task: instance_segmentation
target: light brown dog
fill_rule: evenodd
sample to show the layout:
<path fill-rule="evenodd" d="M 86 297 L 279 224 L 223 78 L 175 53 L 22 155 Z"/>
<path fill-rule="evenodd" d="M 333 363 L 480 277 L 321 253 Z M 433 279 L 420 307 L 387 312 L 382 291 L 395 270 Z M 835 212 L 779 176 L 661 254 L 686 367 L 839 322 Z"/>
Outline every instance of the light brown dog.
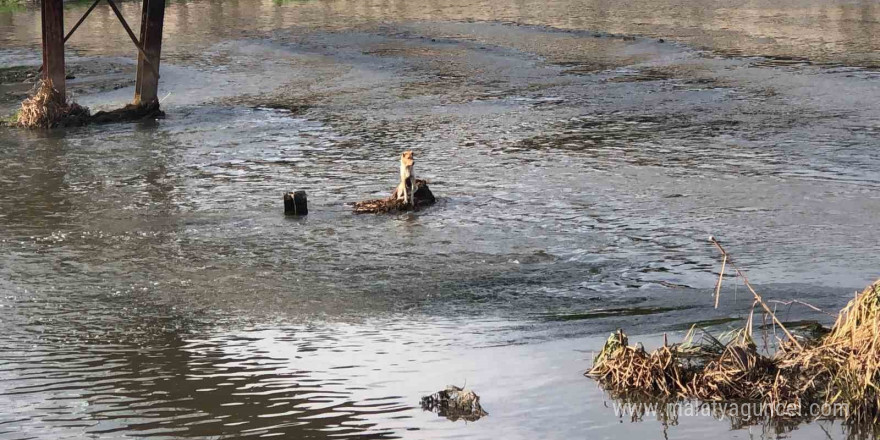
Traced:
<path fill-rule="evenodd" d="M 413 158 L 413 151 L 404 151 L 400 157 L 400 182 L 396 192 L 398 200 L 404 200 L 414 206 L 415 180 L 413 172 L 414 159 Z"/>

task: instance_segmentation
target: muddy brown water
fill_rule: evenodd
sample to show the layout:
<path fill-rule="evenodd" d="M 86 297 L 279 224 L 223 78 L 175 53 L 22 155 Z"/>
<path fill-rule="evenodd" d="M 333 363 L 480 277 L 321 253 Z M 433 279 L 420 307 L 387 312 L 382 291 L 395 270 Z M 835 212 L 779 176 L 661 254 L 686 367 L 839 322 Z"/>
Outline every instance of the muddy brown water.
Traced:
<path fill-rule="evenodd" d="M 168 116 L 162 121 L 35 132 L 0 127 L 0 438 L 351 438 L 776 438 L 775 428 L 759 424 L 743 428 L 705 416 L 684 417 L 674 425 L 615 416 L 610 399 L 581 375 L 608 332 L 623 326 L 634 340 L 655 341 L 664 331 L 677 336 L 696 321 L 718 332 L 740 323 L 750 304 L 740 282 L 727 280 L 720 310 L 711 309 L 711 290 L 720 262 L 706 237 L 718 235 L 768 298 L 798 298 L 832 311 L 877 276 L 880 101 L 877 73 L 880 11 L 872 1 L 449 1 L 241 1 L 173 1 L 168 7 L 160 96 Z M 78 101 L 97 109 L 116 107 L 132 97 L 133 51 L 109 8 L 101 5 L 69 44 L 70 88 Z M 8 114 L 27 91 L 19 67 L 38 65 L 39 14 L 26 6 L 0 9 L 0 108 Z M 427 178 L 440 203 L 415 215 L 354 217 L 346 203 L 383 195 L 395 185 L 397 153 L 414 149 L 416 176 Z M 476 422 L 449 421 L 419 409 L 418 399 L 452 384 L 474 388 L 489 416 Z M 302 220 L 282 216 L 281 193 L 295 188 L 309 192 L 310 215 Z M 842 426 L 823 422 L 799 426 L 788 435 L 798 438 L 845 437 Z M 783 320 L 828 319 L 777 303 Z M 65 23 L 73 23 L 89 4 L 69 3 Z M 139 4 L 126 1 L 122 12 L 136 24 Z"/>

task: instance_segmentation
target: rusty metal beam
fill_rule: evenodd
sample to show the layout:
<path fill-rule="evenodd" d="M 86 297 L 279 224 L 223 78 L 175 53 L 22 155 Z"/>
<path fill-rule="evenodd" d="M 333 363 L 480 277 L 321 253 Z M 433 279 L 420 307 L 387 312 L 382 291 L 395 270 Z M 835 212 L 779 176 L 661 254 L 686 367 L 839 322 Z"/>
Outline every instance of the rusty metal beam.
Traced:
<path fill-rule="evenodd" d="M 44 78 L 51 80 L 54 88 L 63 95 L 66 93 L 64 51 L 63 6 L 62 0 L 41 0 L 42 34 L 43 63 L 45 67 Z"/>
<path fill-rule="evenodd" d="M 64 38 L 65 44 L 73 34 L 89 15 L 94 9 L 102 0 L 95 0 L 85 13 L 71 29 Z"/>
<path fill-rule="evenodd" d="M 134 101 L 135 105 L 146 105 L 158 102 L 158 92 L 159 72 L 165 5 L 165 0 L 143 0 L 143 8 L 141 24 L 141 41 L 143 48 L 138 58 L 138 67 Z M 147 65 L 154 69 L 146 69 Z"/>
<path fill-rule="evenodd" d="M 157 100 L 162 34 L 164 19 L 165 0 L 143 0 L 143 10 L 140 42 L 113 0 L 106 0 L 138 51 L 138 67 L 134 104 L 142 105 L 149 104 Z M 88 9 L 65 36 L 63 29 L 63 0 L 42 0 L 43 64 L 37 72 L 44 72 L 44 77 L 51 79 L 55 88 L 60 92 L 65 93 L 64 45 L 100 2 L 102 0 L 95 0 Z"/>
<path fill-rule="evenodd" d="M 135 46 L 138 50 L 140 55 L 139 60 L 141 56 L 145 56 L 144 50 L 141 44 L 136 37 L 130 27 L 113 0 L 107 0 L 113 11 L 117 17 L 132 41 Z M 152 64 L 148 58 L 148 63 L 150 64 L 150 68 L 154 71 L 155 74 L 158 78 L 158 66 Z"/>
<path fill-rule="evenodd" d="M 100 2 L 102 0 L 95 0 L 89 8 L 73 27 L 67 34 L 62 41 L 65 43 L 69 40 L 74 33 L 87 17 Z M 38 70 L 38 73 L 42 72 L 44 68 L 42 64 Z"/>

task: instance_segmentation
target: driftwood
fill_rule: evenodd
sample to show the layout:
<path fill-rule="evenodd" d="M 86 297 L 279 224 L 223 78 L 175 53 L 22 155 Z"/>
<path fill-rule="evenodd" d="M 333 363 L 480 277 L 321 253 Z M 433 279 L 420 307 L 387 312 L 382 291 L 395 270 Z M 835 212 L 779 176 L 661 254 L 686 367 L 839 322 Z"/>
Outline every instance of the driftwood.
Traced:
<path fill-rule="evenodd" d="M 410 203 L 399 194 L 399 187 L 395 189 L 389 197 L 385 198 L 358 202 L 354 204 L 354 212 L 358 214 L 367 213 L 393 213 L 410 211 L 414 211 L 434 204 L 436 200 L 426 181 L 421 179 L 415 179 L 415 185 L 416 189 L 412 198 L 414 203 Z"/>
<path fill-rule="evenodd" d="M 450 385 L 446 389 L 422 398 L 420 403 L 423 410 L 435 412 L 441 417 L 445 417 L 452 421 L 463 420 L 473 422 L 489 414 L 481 408 L 479 396 L 471 390 L 460 388 L 456 386 Z"/>

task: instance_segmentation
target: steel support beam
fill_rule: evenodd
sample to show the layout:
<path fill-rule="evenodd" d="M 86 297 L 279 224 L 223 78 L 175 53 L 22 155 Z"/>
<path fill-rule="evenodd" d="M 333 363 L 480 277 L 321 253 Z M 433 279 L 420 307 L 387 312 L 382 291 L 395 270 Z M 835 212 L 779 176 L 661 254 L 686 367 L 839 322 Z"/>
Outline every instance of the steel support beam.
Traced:
<path fill-rule="evenodd" d="M 135 105 L 147 105 L 158 101 L 158 95 L 159 69 L 165 8 L 165 0 L 143 0 L 143 9 L 141 25 L 140 42 L 142 49 L 139 53 L 135 94 L 134 101 Z"/>
<path fill-rule="evenodd" d="M 63 95 L 66 93 L 65 77 L 64 44 L 63 11 L 63 0 L 41 0 L 43 64 L 44 68 L 43 77 L 51 81 L 55 89 Z"/>

